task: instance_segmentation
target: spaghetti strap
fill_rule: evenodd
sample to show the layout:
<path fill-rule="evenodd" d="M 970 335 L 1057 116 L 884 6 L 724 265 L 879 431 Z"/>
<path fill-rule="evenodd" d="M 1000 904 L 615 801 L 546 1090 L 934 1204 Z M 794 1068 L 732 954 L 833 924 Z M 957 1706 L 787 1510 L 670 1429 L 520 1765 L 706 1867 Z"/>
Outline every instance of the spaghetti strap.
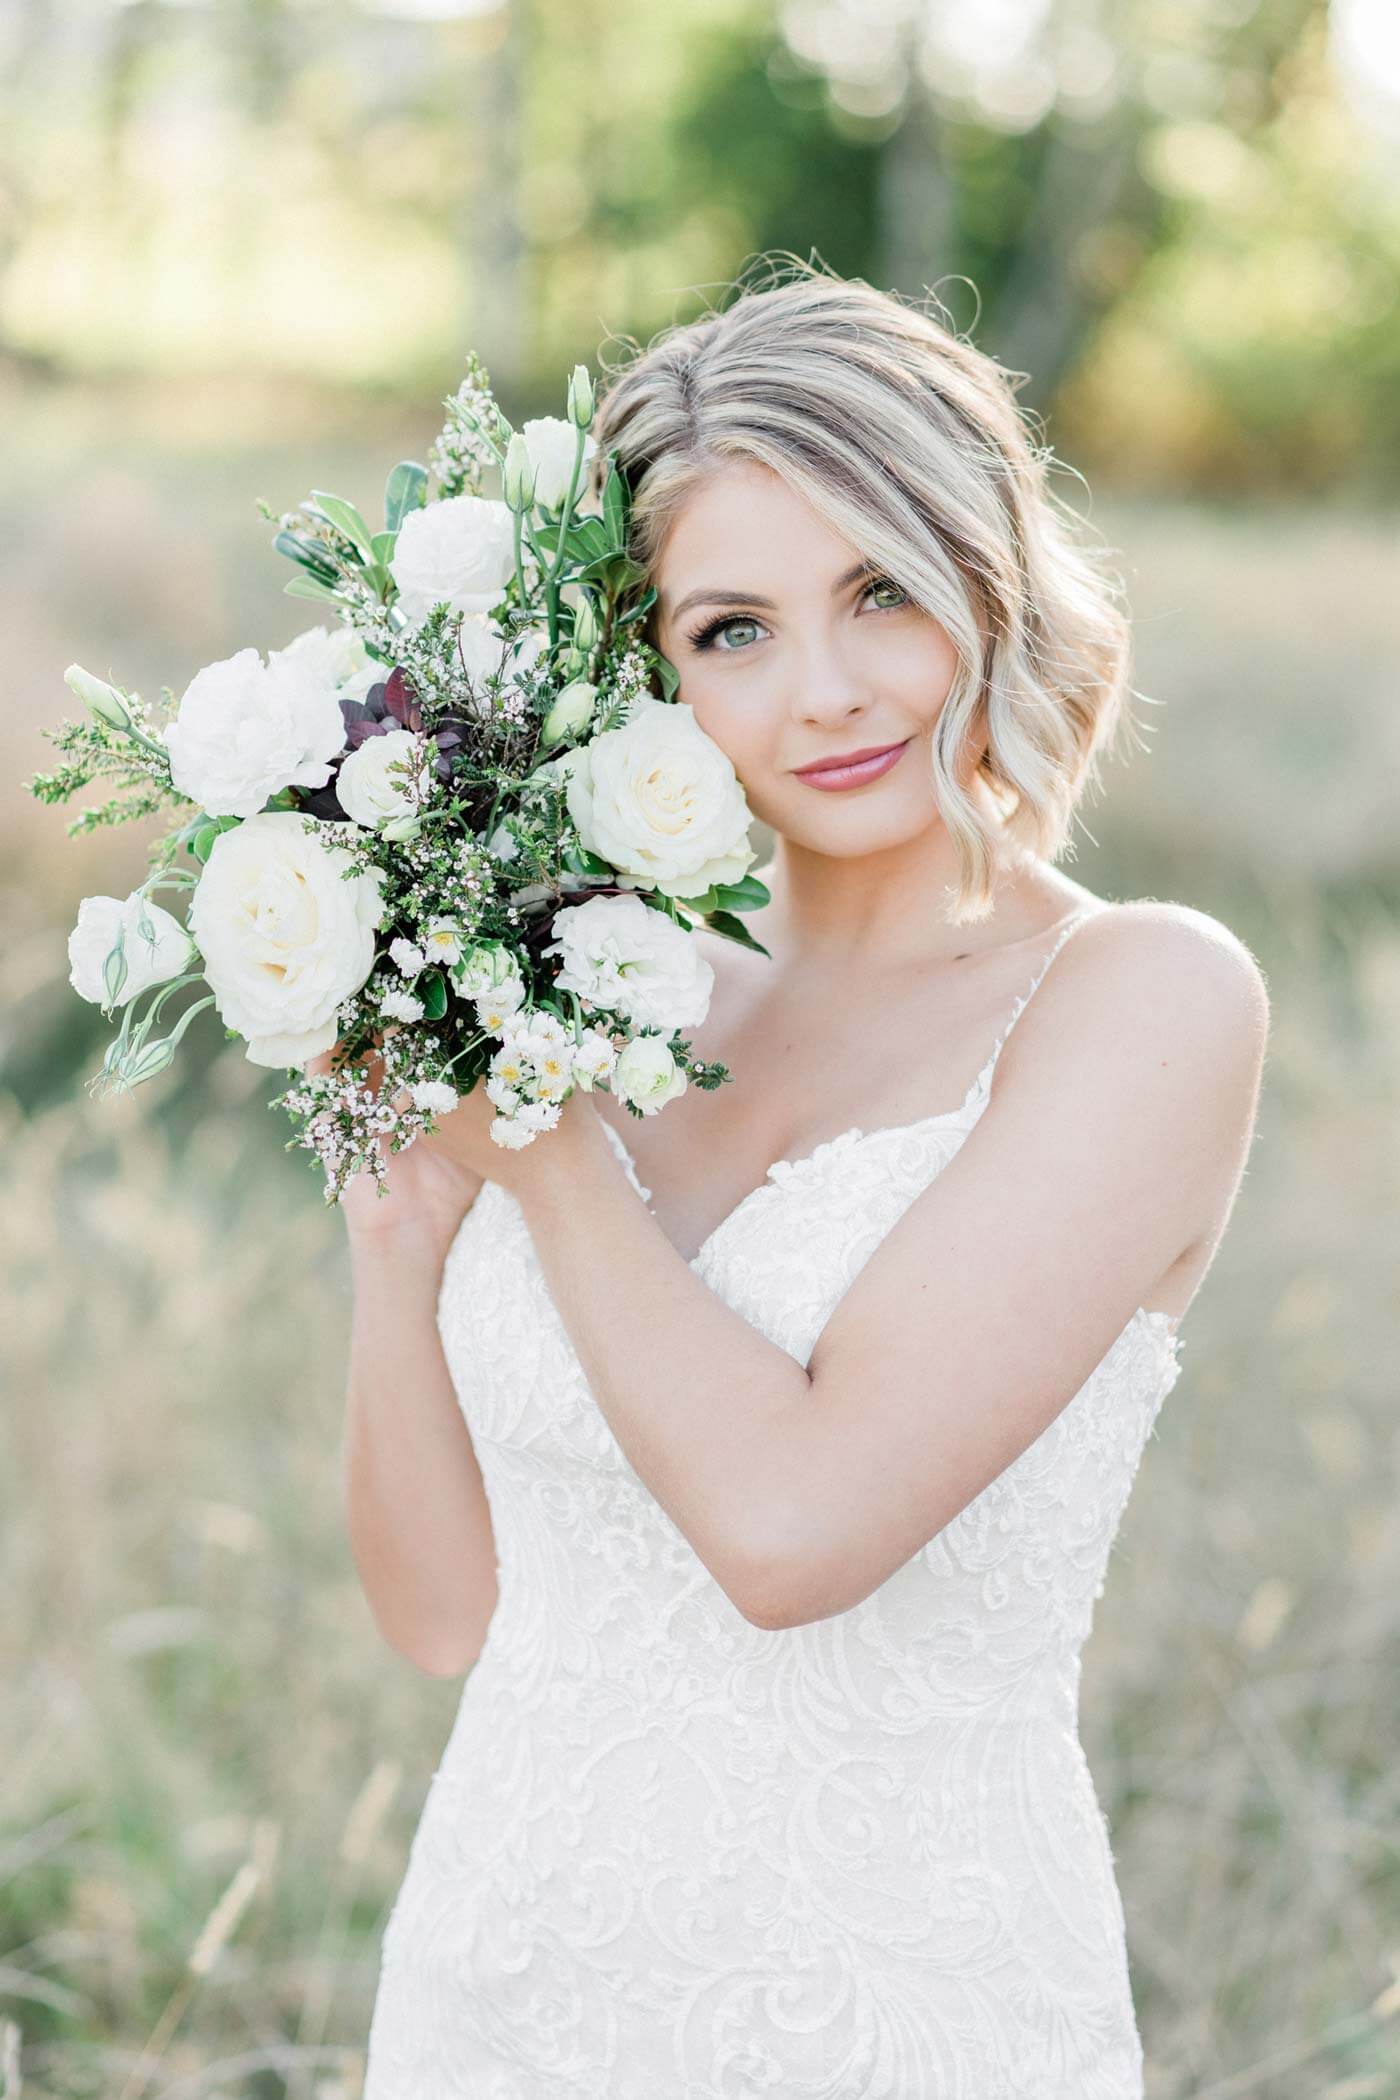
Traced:
<path fill-rule="evenodd" d="M 1004 1044 L 1061 950 L 1074 931 L 1087 920 L 1100 916 L 1107 906 L 1075 913 L 1065 922 L 1049 953 L 1027 990 L 1017 1001 L 972 1090 L 972 1095 L 989 1094 L 993 1073 Z"/>

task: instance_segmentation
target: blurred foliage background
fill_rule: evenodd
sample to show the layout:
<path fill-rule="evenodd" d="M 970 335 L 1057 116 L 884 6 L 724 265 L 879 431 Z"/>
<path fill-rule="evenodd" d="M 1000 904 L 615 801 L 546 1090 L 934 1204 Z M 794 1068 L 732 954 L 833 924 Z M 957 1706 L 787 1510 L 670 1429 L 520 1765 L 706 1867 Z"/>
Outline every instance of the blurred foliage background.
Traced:
<path fill-rule="evenodd" d="M 356 2098 L 382 1927 L 460 1687 L 420 1677 L 376 1638 L 342 1535 L 339 1460 L 349 1289 L 339 1223 L 264 1105 L 277 1087 L 210 1028 L 191 1033 L 175 1072 L 124 1102 L 87 1098 L 109 1029 L 68 987 L 65 941 L 83 894 L 125 894 L 146 870 L 135 831 L 72 840 L 20 784 L 53 756 L 41 732 L 76 709 L 60 675 L 70 660 L 149 691 L 250 643 L 277 647 L 305 627 L 254 501 L 289 507 L 318 485 L 372 507 L 394 458 L 425 455 L 469 345 L 485 358 L 509 415 L 562 413 L 566 371 L 701 310 L 756 251 L 786 249 L 917 297 L 927 288 L 1008 368 L 1070 474 L 1060 485 L 1114 548 L 1133 603 L 1148 743 L 1082 814 L 1072 871 L 1104 895 L 1172 897 L 1218 915 L 1250 944 L 1270 979 L 1275 1021 L 1258 1137 L 1230 1236 L 1184 1327 L 1184 1372 L 1147 1454 L 1085 1664 L 1084 1737 L 1113 1833 L 1153 2100 L 1382 2100 L 1400 2093 L 1396 1197 L 1400 1147 L 1400 712 L 1395 708 L 1400 522 L 1400 12 L 1376 0 L 530 0 L 473 8 L 445 0 L 8 1 L 0 16 L 0 598 L 14 764 L 3 793 L 2 1135 L 4 1708 L 0 1711 L 0 2094 Z"/>

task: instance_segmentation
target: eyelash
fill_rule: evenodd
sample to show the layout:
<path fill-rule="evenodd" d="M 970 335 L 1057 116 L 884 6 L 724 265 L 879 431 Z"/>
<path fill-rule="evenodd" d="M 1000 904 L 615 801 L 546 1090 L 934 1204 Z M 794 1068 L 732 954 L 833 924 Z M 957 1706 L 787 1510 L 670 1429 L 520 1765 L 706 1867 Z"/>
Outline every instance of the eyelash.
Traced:
<path fill-rule="evenodd" d="M 689 645 L 697 652 L 713 650 L 714 640 L 721 631 L 735 624 L 761 625 L 753 616 L 731 615 L 715 617 L 688 636 Z M 910 602 L 908 595 L 892 578 L 878 576 L 871 579 L 863 595 L 867 596 L 875 589 L 885 586 L 901 591 L 901 604 L 877 608 L 886 611 L 899 610 Z M 716 653 L 744 653 L 749 645 L 743 647 Z"/>

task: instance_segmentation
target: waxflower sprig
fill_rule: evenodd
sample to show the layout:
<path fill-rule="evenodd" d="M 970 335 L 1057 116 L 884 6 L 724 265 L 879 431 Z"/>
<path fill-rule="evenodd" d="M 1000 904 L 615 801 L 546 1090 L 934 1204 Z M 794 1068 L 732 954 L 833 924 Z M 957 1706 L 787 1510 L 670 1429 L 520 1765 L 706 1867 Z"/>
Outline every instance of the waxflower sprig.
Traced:
<path fill-rule="evenodd" d="M 480 1084 L 496 1108 L 492 1138 L 515 1148 L 553 1127 L 572 1089 L 606 1086 L 636 1115 L 653 1114 L 693 1083 L 710 1090 L 731 1078 L 722 1062 L 695 1060 L 688 1036 L 707 1016 L 714 974 L 694 935 L 700 926 L 764 952 L 741 917 L 769 900 L 752 867 L 751 812 L 731 763 L 679 699 L 677 671 L 644 636 L 655 594 L 630 551 L 630 491 L 615 454 L 596 459 L 594 386 L 583 364 L 569 377 L 565 415 L 509 425 L 472 354 L 426 464 L 401 460 L 387 476 L 380 530 L 345 499 L 320 489 L 283 514 L 260 505 L 295 572 L 285 589 L 333 619 L 265 656 L 250 646 L 197 672 L 178 699 L 165 687 L 157 705 L 74 664 L 65 676 L 88 716 L 49 732 L 67 763 L 27 784 L 40 800 L 59 803 L 100 778 L 119 791 L 69 824 L 69 833 L 164 812 L 170 828 L 150 846 L 151 873 L 128 898 L 85 897 L 68 944 L 73 987 L 120 1022 L 91 1090 L 127 1089 L 165 1071 L 195 1016 L 212 1006 L 252 1062 L 300 1074 L 276 1100 L 323 1168 L 329 1201 L 360 1171 L 386 1186 L 386 1161 Z M 304 1068 L 331 1050 L 328 1072 Z"/>

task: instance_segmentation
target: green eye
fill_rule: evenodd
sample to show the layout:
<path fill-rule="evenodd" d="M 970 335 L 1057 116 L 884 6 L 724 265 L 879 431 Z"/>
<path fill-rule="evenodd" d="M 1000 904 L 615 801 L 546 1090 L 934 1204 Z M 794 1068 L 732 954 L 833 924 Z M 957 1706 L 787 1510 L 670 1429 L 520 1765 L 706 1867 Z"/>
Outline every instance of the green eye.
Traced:
<path fill-rule="evenodd" d="M 904 601 L 907 595 L 899 585 L 889 578 L 881 578 L 875 580 L 869 587 L 871 592 L 882 591 L 892 591 L 898 594 L 896 603 Z"/>

